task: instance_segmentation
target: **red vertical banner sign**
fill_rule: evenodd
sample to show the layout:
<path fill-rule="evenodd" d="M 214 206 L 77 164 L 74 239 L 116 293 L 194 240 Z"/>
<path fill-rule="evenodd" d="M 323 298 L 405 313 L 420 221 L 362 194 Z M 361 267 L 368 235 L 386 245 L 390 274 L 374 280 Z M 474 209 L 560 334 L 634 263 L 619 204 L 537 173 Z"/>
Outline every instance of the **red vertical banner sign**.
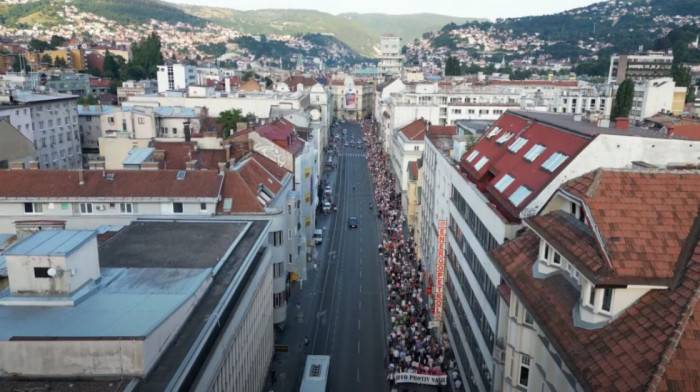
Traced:
<path fill-rule="evenodd" d="M 436 272 L 436 278 L 433 292 L 434 300 L 434 309 L 433 320 L 438 321 L 442 321 L 442 309 L 444 302 L 443 289 L 444 291 L 444 281 L 446 274 L 445 268 L 446 250 L 447 224 L 447 220 L 439 220 L 438 225 L 437 253 Z"/>

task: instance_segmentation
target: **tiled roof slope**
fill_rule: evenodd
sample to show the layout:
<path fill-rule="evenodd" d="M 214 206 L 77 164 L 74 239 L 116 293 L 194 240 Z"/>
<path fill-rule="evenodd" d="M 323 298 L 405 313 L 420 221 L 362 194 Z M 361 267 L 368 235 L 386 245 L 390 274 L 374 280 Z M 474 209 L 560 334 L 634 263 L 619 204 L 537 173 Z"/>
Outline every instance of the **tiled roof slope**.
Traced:
<path fill-rule="evenodd" d="M 182 181 L 177 179 L 178 170 L 134 170 L 106 171 L 103 177 L 103 171 L 83 171 L 84 183 L 79 185 L 79 170 L 0 170 L 0 198 L 53 198 L 59 200 L 65 198 L 84 198 L 88 199 L 113 198 L 165 197 L 170 198 L 217 198 L 223 178 L 215 171 L 187 171 Z M 108 175 L 113 174 L 113 179 Z"/>
<path fill-rule="evenodd" d="M 223 149 L 197 149 L 197 142 L 186 142 L 182 141 L 172 142 L 162 142 L 156 141 L 151 144 L 157 150 L 161 150 L 165 151 L 165 155 L 164 168 L 171 170 L 186 170 L 186 163 L 193 160 L 197 162 L 196 169 L 218 170 L 218 162 L 226 162 L 226 151 Z"/>
<path fill-rule="evenodd" d="M 535 279 L 532 272 L 539 248 L 539 237 L 529 231 L 491 252 L 492 258 L 505 279 L 533 316 L 575 377 L 585 389 L 593 391 L 638 391 L 654 389 L 655 383 L 659 381 L 658 390 L 685 391 L 700 391 L 700 367 L 698 347 L 700 347 L 700 322 L 690 314 L 698 308 L 695 292 L 700 284 L 700 248 L 696 245 L 679 286 L 671 290 L 653 290 L 627 309 L 621 316 L 599 329 L 589 330 L 573 326 L 572 310 L 578 303 L 580 294 L 562 275 L 555 275 L 546 279 Z M 678 346 L 673 343 L 676 336 L 680 338 Z M 671 361 L 662 361 L 665 355 Z"/>
<path fill-rule="evenodd" d="M 463 156 L 459 164 L 463 172 L 484 191 L 489 193 L 494 203 L 506 211 L 511 218 L 517 218 L 522 210 L 589 144 L 593 137 L 562 130 L 548 125 L 532 121 L 507 111 Z M 564 154 L 568 157 L 553 171 L 546 170 L 541 166 L 556 153 Z M 510 197 L 522 186 L 532 192 L 515 206 L 511 201 Z M 513 176 L 513 181 L 502 191 L 493 188 L 505 175 Z M 531 161 L 524 158 L 535 145 L 545 146 L 544 150 Z M 526 140 L 519 148 L 509 148 L 518 144 Z M 497 128 L 501 128 L 494 136 L 490 133 Z M 512 134 L 507 140 L 501 141 L 507 134 Z M 481 165 L 482 158 L 489 159 Z"/>
<path fill-rule="evenodd" d="M 418 119 L 405 126 L 400 130 L 409 141 L 420 141 L 424 140 L 426 129 L 426 122 L 422 119 Z"/>
<path fill-rule="evenodd" d="M 259 184 L 265 185 L 266 190 L 277 196 L 282 188 L 282 181 L 289 174 L 282 169 L 285 173 L 280 180 L 265 167 L 262 161 L 268 160 L 253 154 L 235 166 L 234 169 L 226 172 L 221 198 L 216 210 L 220 213 L 257 213 L 264 212 L 264 208 L 270 204 L 263 205 L 264 199 L 259 198 Z M 232 199 L 232 207 L 231 211 L 224 211 L 224 200 L 228 198 Z"/>
<path fill-rule="evenodd" d="M 666 280 L 656 283 L 665 284 L 674 277 L 681 252 L 696 218 L 700 204 L 700 171 L 675 172 L 671 171 L 618 170 L 598 169 L 563 185 L 562 189 L 583 201 L 587 206 L 596 229 L 600 234 L 598 247 L 605 252 L 610 263 L 609 276 L 618 280 L 628 278 L 657 279 Z"/>
<path fill-rule="evenodd" d="M 280 166 L 279 166 L 272 161 L 261 154 L 257 152 L 253 152 L 250 157 L 255 160 L 259 164 L 279 181 L 283 180 L 285 176 L 289 174 L 287 170 Z"/>

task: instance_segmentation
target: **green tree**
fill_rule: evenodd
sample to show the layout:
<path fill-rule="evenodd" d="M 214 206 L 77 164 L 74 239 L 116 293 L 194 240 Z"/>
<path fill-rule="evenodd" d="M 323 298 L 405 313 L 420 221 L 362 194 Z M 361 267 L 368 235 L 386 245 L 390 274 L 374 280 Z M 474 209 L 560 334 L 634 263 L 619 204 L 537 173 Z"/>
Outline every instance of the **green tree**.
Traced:
<path fill-rule="evenodd" d="M 254 76 L 255 75 L 253 71 L 247 71 L 242 75 L 241 80 L 244 82 L 251 80 Z"/>
<path fill-rule="evenodd" d="M 222 111 L 216 121 L 216 122 L 222 126 L 222 137 L 226 138 L 237 130 L 237 123 L 240 122 L 245 121 L 245 117 L 242 116 L 242 111 L 239 109 L 232 109 L 228 110 Z"/>
<path fill-rule="evenodd" d="M 145 39 L 133 45 L 132 50 L 133 57 L 131 63 L 133 66 L 140 67 L 145 71 L 145 77 L 154 78 L 157 72 L 157 66 L 164 64 L 163 56 L 161 50 L 161 42 L 159 37 L 154 31 Z"/>
<path fill-rule="evenodd" d="M 22 55 L 17 55 L 14 62 L 13 63 L 12 68 L 14 72 L 18 72 L 22 71 L 22 66 L 24 63 L 24 71 L 27 73 L 31 72 L 31 67 L 24 61 L 22 61 L 20 57 Z"/>
<path fill-rule="evenodd" d="M 79 98 L 77 101 L 77 104 L 82 105 L 94 105 L 98 104 L 98 101 L 96 97 L 91 94 L 87 95 L 89 96 Z"/>
<path fill-rule="evenodd" d="M 40 62 L 48 67 L 51 67 L 52 65 L 52 57 L 47 53 L 46 53 L 42 55 L 41 58 Z"/>
<path fill-rule="evenodd" d="M 54 66 L 57 68 L 63 69 L 64 68 L 67 66 L 66 60 L 62 57 L 56 57 L 54 61 Z"/>
<path fill-rule="evenodd" d="M 104 55 L 103 68 L 103 76 L 111 78 L 120 78 L 120 67 L 113 55 L 107 50 Z"/>
<path fill-rule="evenodd" d="M 611 113 L 611 119 L 614 120 L 621 117 L 628 117 L 633 102 L 634 92 L 634 82 L 628 78 L 622 82 L 618 88 L 615 99 L 612 106 Z"/>
<path fill-rule="evenodd" d="M 37 51 L 39 52 L 47 50 L 52 49 L 49 43 L 33 38 L 30 40 L 29 47 L 30 51 Z"/>
<path fill-rule="evenodd" d="M 689 70 L 686 66 L 682 64 L 677 63 L 672 65 L 671 71 L 671 75 L 677 87 L 686 87 L 687 89 L 685 101 L 686 103 L 694 101 L 695 97 L 695 91 L 694 87 L 692 83 L 692 78 Z"/>
<path fill-rule="evenodd" d="M 459 60 L 456 57 L 450 56 L 446 59 L 445 68 L 445 76 L 460 76 L 462 73 L 462 71 Z"/>
<path fill-rule="evenodd" d="M 53 35 L 51 38 L 50 43 L 51 47 L 55 48 L 64 44 L 66 40 L 66 38 L 57 35 Z"/>

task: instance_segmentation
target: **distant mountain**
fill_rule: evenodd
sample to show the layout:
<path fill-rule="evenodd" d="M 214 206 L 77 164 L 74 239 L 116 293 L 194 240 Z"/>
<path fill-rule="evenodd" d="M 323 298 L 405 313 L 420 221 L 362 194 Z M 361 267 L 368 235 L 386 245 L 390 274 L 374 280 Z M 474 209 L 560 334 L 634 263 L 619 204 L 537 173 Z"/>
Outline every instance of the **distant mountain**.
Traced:
<path fill-rule="evenodd" d="M 404 42 L 410 42 L 417 38 L 421 38 L 424 33 L 432 31 L 436 31 L 447 24 L 452 23 L 459 24 L 472 21 L 486 21 L 485 19 L 465 18 L 455 17 L 443 15 L 424 13 L 405 15 L 392 15 L 376 13 L 344 13 L 339 16 L 351 21 L 357 21 L 380 34 L 393 33 L 403 38 Z"/>
<path fill-rule="evenodd" d="M 370 57 L 374 55 L 374 48 L 378 43 L 380 34 L 358 22 L 352 21 L 326 13 L 310 10 L 273 10 L 239 11 L 235 9 L 184 5 L 180 5 L 183 11 L 191 15 L 249 34 L 266 34 L 295 35 L 307 33 L 316 33 L 331 34 L 348 45 L 359 54 Z"/>
<path fill-rule="evenodd" d="M 80 10 L 92 13 L 114 21 L 121 24 L 144 24 L 153 19 L 174 24 L 178 22 L 186 23 L 194 26 L 203 27 L 207 21 L 203 19 L 188 14 L 169 3 L 153 0 L 71 0 L 72 4 Z"/>

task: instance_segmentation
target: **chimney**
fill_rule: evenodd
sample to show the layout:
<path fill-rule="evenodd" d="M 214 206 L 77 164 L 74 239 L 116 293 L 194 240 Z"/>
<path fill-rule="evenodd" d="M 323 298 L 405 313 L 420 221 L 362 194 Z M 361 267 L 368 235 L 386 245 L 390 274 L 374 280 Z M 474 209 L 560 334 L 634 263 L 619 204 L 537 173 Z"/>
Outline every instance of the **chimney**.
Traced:
<path fill-rule="evenodd" d="M 226 93 L 230 93 L 231 91 L 231 81 L 229 77 L 225 78 L 225 91 Z"/>
<path fill-rule="evenodd" d="M 25 166 L 24 162 L 14 162 L 10 164 L 10 169 L 13 170 L 21 170 L 25 168 Z"/>
<path fill-rule="evenodd" d="M 28 168 L 32 170 L 38 170 L 39 168 L 39 163 L 36 161 L 30 161 L 29 164 Z"/>
<path fill-rule="evenodd" d="M 218 165 L 219 175 L 224 175 L 226 170 L 226 162 L 219 162 Z"/>
<path fill-rule="evenodd" d="M 196 160 L 193 160 L 186 162 L 186 170 L 190 171 L 192 170 L 196 170 L 197 162 Z"/>
<path fill-rule="evenodd" d="M 225 148 L 225 152 L 226 160 L 227 162 L 231 160 L 231 144 L 227 144 L 223 147 Z"/>
<path fill-rule="evenodd" d="M 78 172 L 79 185 L 84 185 L 84 173 L 83 169 L 79 169 Z"/>
<path fill-rule="evenodd" d="M 626 117 L 620 117 L 615 119 L 615 127 L 619 130 L 628 130 L 629 128 L 629 119 Z"/>
<path fill-rule="evenodd" d="M 165 160 L 165 150 L 155 150 L 153 154 L 153 160 L 157 162 L 160 162 Z"/>
<path fill-rule="evenodd" d="M 232 170 L 233 170 L 234 167 L 236 163 L 236 158 L 230 158 L 228 162 L 229 162 L 229 169 Z"/>

